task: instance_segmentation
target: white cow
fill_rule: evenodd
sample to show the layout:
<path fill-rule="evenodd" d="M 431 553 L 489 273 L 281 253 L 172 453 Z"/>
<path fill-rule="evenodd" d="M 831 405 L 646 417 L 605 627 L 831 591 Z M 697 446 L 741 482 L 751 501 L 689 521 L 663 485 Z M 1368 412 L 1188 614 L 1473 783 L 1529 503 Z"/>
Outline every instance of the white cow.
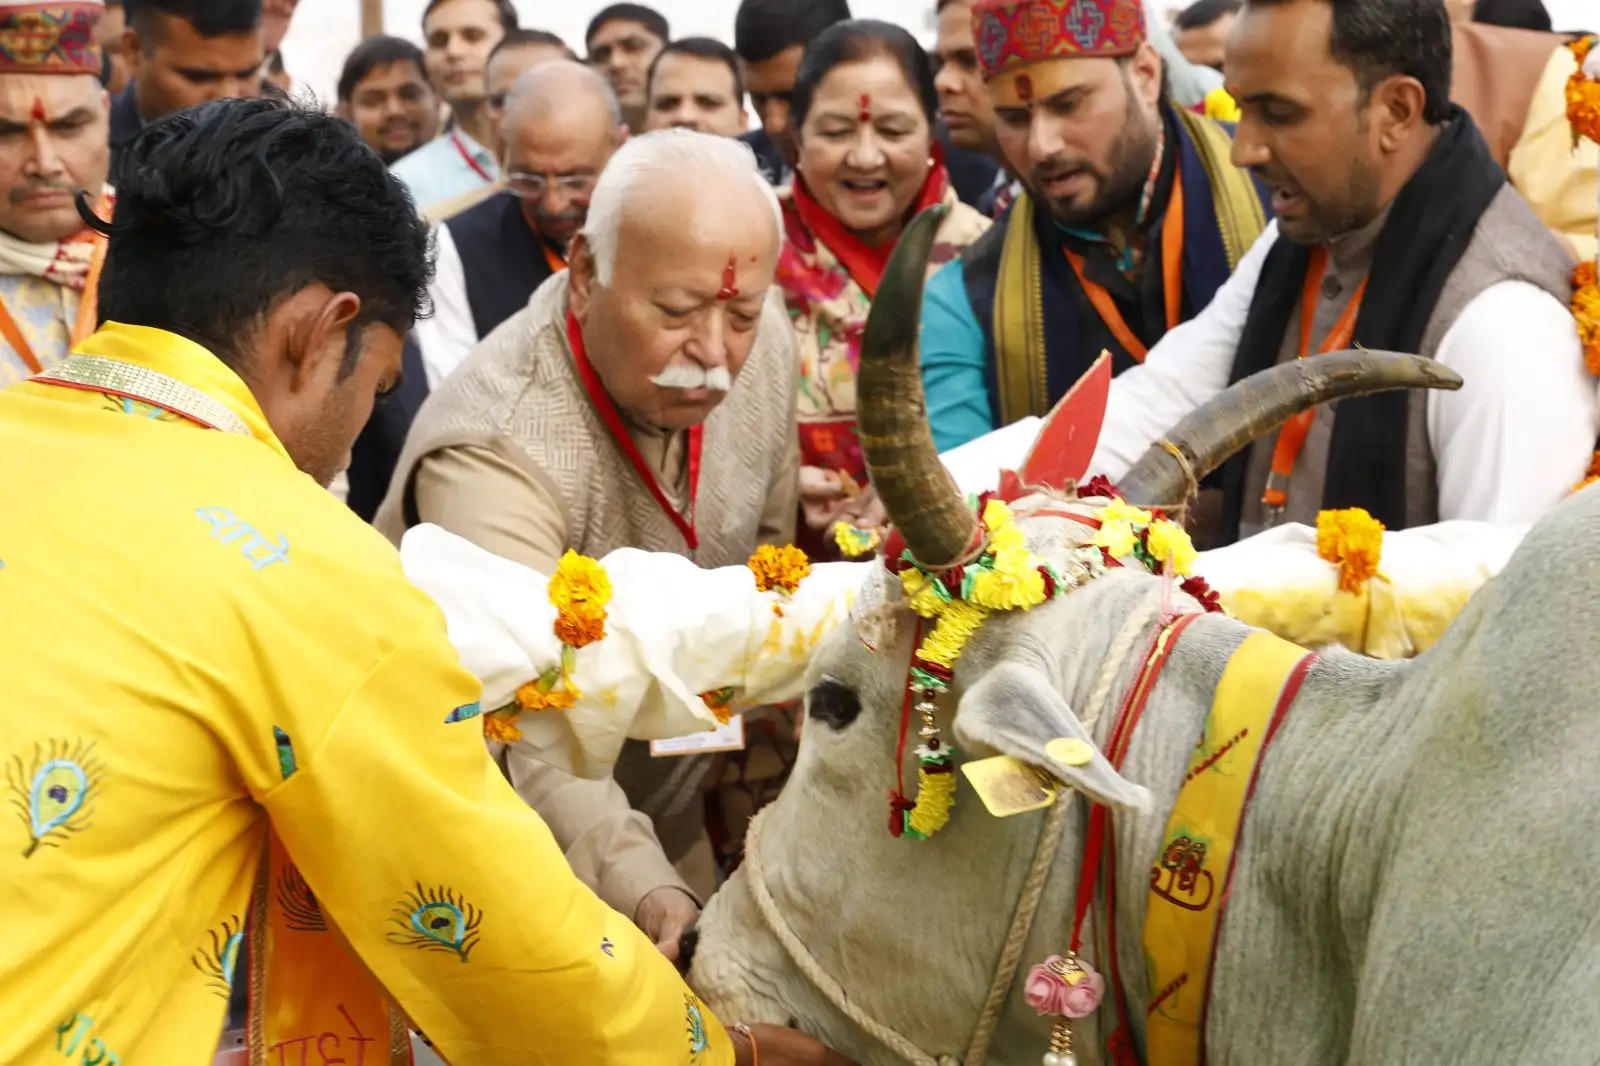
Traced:
<path fill-rule="evenodd" d="M 1383 662 L 1333 650 L 1317 661 L 1265 758 L 1239 846 L 1231 898 L 1217 948 L 1204 1051 L 1219 1066 L 1593 1063 L 1600 1060 L 1600 845 L 1600 728 L 1594 708 L 1600 491 L 1587 490 L 1534 528 L 1503 572 L 1474 597 L 1441 641 L 1412 661 Z M 869 652 L 851 626 L 833 633 L 811 663 L 805 740 L 790 783 L 752 831 L 745 864 L 706 907 L 690 979 L 723 1018 L 797 1023 L 868 1065 L 1034 1064 L 1046 1050 L 1050 1025 L 1022 1002 L 1021 973 L 1067 945 L 1089 798 L 1114 807 L 1120 892 L 1113 916 L 1096 900 L 1084 955 L 1103 972 L 1106 923 L 1114 921 L 1136 1048 L 1142 1058 L 1150 993 L 1141 938 L 1150 872 L 1224 665 L 1250 629 L 1222 615 L 1205 615 L 1185 631 L 1153 692 L 1120 774 L 1099 756 L 1082 768 L 1059 764 L 1044 751 L 1050 739 L 1075 736 L 1102 746 L 1165 606 L 1163 580 L 1137 570 L 1117 570 L 1029 612 L 993 616 L 962 653 L 941 723 L 967 756 L 1008 753 L 1072 785 L 1051 810 L 997 821 L 965 790 L 946 830 L 923 843 L 891 838 L 885 826 L 912 635 L 910 624 Z M 932 230 L 918 223 L 909 230 L 880 290 L 862 358 L 863 434 L 878 489 L 915 557 L 934 566 L 957 558 L 972 542 L 974 516 L 936 471 L 915 375 L 915 317 L 901 314 Z M 1230 395 L 1169 434 L 1183 461 L 1166 451 L 1139 465 L 1123 485 L 1137 503 L 1180 504 L 1189 482 L 1301 401 L 1282 375 L 1250 396 Z M 1390 384 L 1444 383 L 1418 361 L 1349 356 L 1329 379 L 1315 367 L 1289 367 L 1316 400 L 1372 386 L 1359 380 L 1380 365 Z M 1021 519 L 1030 550 L 1052 562 L 1092 535 L 1085 525 L 1056 516 Z M 1103 1011 L 1075 1024 L 1078 1064 L 1106 1063 Z M 1037 498 L 1014 506 L 1093 511 L 1091 503 Z M 1044 875 L 1036 906 L 1020 905 L 1032 865 Z"/>

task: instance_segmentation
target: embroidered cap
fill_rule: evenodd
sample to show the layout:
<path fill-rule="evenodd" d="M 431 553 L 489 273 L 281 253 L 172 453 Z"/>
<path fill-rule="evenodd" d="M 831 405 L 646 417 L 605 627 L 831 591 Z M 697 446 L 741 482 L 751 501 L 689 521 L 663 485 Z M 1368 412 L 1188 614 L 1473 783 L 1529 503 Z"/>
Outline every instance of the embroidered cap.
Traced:
<path fill-rule="evenodd" d="M 1007 68 L 1053 59 L 1085 57 L 1120 57 L 1132 54 L 1147 37 L 1143 0 L 977 0 L 972 15 L 976 51 L 985 76 Z"/>
<path fill-rule="evenodd" d="M 0 73 L 25 74 L 101 75 L 103 53 L 95 37 L 95 26 L 104 13 L 104 5 L 98 0 L 72 0 L 68 2 L 52 2 L 0 0 Z"/>

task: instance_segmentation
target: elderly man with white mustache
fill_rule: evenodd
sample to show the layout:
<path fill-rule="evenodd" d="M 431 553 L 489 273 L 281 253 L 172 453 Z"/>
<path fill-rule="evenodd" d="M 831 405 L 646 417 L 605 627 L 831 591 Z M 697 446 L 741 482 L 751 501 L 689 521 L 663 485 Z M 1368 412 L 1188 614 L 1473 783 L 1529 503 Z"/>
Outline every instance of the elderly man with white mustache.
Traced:
<path fill-rule="evenodd" d="M 732 140 L 675 128 L 634 137 L 610 159 L 593 192 L 585 227 L 571 244 L 568 269 L 544 281 L 527 306 L 493 331 L 427 401 L 418 415 L 375 525 L 395 542 L 413 524 L 432 522 L 506 557 L 549 574 L 568 548 L 596 558 L 621 547 L 683 554 L 706 568 L 742 564 L 759 544 L 790 541 L 797 514 L 797 346 L 780 300 L 769 298 L 781 242 L 778 204 L 746 147 Z M 513 784 L 549 825 L 578 875 L 614 908 L 632 917 L 670 958 L 716 880 L 699 795 L 711 759 L 704 755 L 652 759 L 645 744 L 625 751 L 613 781 L 582 781 L 559 773 L 513 743 L 492 746 Z"/>

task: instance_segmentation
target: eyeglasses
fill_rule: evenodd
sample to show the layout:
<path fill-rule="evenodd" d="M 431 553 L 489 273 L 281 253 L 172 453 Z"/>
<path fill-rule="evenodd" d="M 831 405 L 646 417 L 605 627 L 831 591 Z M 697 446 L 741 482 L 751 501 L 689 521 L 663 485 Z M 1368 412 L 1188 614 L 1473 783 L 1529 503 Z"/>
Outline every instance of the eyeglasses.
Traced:
<path fill-rule="evenodd" d="M 505 177 L 505 186 L 511 193 L 521 199 L 536 200 L 543 198 L 552 184 L 561 192 L 568 195 L 583 195 L 591 192 L 597 181 L 597 175 L 578 174 L 543 175 L 525 172 L 512 172 Z"/>

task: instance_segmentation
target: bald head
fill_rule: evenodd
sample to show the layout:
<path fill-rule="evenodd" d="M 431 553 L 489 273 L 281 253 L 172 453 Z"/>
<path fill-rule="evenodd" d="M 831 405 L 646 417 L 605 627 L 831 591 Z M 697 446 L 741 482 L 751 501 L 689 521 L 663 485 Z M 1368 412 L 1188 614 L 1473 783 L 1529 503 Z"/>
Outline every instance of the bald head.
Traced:
<path fill-rule="evenodd" d="M 615 126 L 622 122 L 621 107 L 608 80 L 593 68 L 569 59 L 547 59 L 520 73 L 507 95 L 503 122 L 507 130 L 515 122 L 536 121 L 582 109 L 586 120 L 594 121 L 599 125 Z"/>
<path fill-rule="evenodd" d="M 524 215 L 547 241 L 561 251 L 583 225 L 594 185 L 607 161 L 627 137 L 616 98 L 608 81 L 594 69 L 560 58 L 541 63 L 520 75 L 507 97 L 501 127 L 503 165 L 508 189 L 522 200 Z"/>

